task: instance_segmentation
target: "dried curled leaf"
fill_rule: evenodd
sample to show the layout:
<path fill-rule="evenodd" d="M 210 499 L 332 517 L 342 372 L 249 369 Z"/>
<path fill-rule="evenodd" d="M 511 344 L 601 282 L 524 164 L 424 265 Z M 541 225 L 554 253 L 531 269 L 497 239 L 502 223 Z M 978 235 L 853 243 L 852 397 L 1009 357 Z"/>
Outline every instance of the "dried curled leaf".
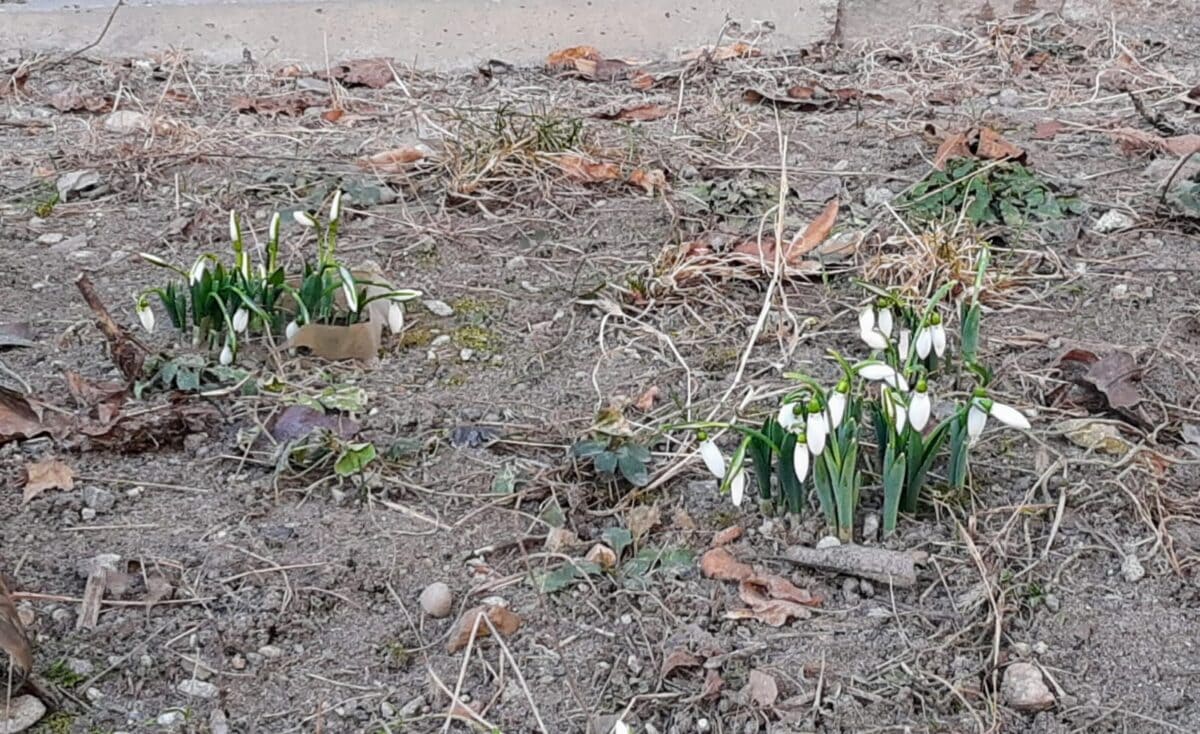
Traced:
<path fill-rule="evenodd" d="M 661 104 L 643 104 L 638 106 L 623 108 L 610 112 L 600 112 L 592 115 L 598 119 L 624 121 L 653 121 L 668 116 L 672 111 L 669 106 Z"/>
<path fill-rule="evenodd" d="M 716 580 L 730 580 L 739 581 L 752 577 L 754 573 L 753 567 L 739 561 L 725 547 L 718 547 L 705 552 L 700 561 L 700 568 L 703 575 Z"/>
<path fill-rule="evenodd" d="M 266 97 L 239 96 L 234 98 L 231 104 L 233 110 L 237 112 L 244 112 L 275 116 L 280 114 L 300 118 L 309 107 L 324 107 L 329 100 L 328 96 L 305 91 Z"/>
<path fill-rule="evenodd" d="M 555 164 L 572 180 L 587 183 L 593 183 L 620 179 L 620 168 L 615 163 L 594 161 L 575 155 L 561 155 L 554 159 Z"/>
<path fill-rule="evenodd" d="M 74 488 L 74 473 L 70 466 L 58 459 L 44 459 L 26 465 L 26 481 L 23 491 L 23 501 L 28 502 L 46 491 L 55 489 L 64 490 L 70 490 Z"/>
<path fill-rule="evenodd" d="M 491 635 L 493 627 L 498 634 L 507 637 L 515 633 L 521 625 L 521 618 L 503 606 L 495 605 L 482 605 L 467 610 L 456 623 L 447 643 L 447 652 L 454 653 L 465 648 L 473 638 L 477 639 Z"/>
<path fill-rule="evenodd" d="M 387 86 L 393 82 L 395 78 L 390 59 L 384 58 L 370 58 L 347 61 L 332 65 L 328 71 L 319 71 L 314 75 L 320 79 L 334 79 L 347 86 L 361 86 L 375 89 L 379 89 Z"/>
<path fill-rule="evenodd" d="M 361 158 L 356 161 L 356 165 L 365 170 L 381 173 L 403 173 L 411 168 L 411 164 L 419 162 L 432 155 L 432 150 L 422 145 L 407 145 Z"/>
<path fill-rule="evenodd" d="M 14 683 L 19 684 L 32 669 L 33 663 L 30 640 L 19 617 L 8 588 L 4 581 L 3 574 L 0 574 L 0 649 L 7 653 L 8 660 L 0 660 L 0 666 L 7 671 L 9 660 L 13 665 Z"/>
<path fill-rule="evenodd" d="M 546 65 L 549 70 L 555 71 L 575 68 L 576 62 L 581 59 L 596 61 L 602 58 L 599 50 L 592 46 L 582 45 L 558 50 L 548 55 Z"/>

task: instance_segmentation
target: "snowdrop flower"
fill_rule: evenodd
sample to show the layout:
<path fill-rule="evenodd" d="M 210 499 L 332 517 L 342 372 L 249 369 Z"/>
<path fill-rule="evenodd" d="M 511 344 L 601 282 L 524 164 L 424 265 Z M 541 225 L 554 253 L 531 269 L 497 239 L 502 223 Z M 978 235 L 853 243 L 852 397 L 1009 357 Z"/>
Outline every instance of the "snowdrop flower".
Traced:
<path fill-rule="evenodd" d="M 875 315 L 874 310 L 871 306 L 867 306 L 860 313 L 859 317 L 860 337 L 867 345 L 873 349 L 880 350 L 886 349 L 888 343 L 887 338 L 875 325 Z"/>
<path fill-rule="evenodd" d="M 909 397 L 908 420 L 915 430 L 922 431 L 927 424 L 931 413 L 931 401 L 927 391 L 927 384 L 925 380 L 919 380 L 914 391 Z"/>
<path fill-rule="evenodd" d="M 249 323 L 249 313 L 245 307 L 239 307 L 232 318 L 232 322 L 233 330 L 237 333 L 242 333 L 246 331 Z"/>
<path fill-rule="evenodd" d="M 802 435 L 797 438 L 796 446 L 793 455 L 793 470 L 798 482 L 803 482 L 807 476 L 810 464 L 810 456 L 809 451 L 806 445 L 806 436 Z"/>
<path fill-rule="evenodd" d="M 894 428 L 897 434 L 903 432 L 908 416 L 905 407 L 897 396 L 889 389 L 885 388 L 882 392 L 882 396 L 881 401 L 884 413 Z"/>
<path fill-rule="evenodd" d="M 828 400 L 829 422 L 830 431 L 839 427 L 844 416 L 847 400 L 847 394 L 849 390 L 849 385 L 846 380 L 842 380 L 835 388 Z"/>
<path fill-rule="evenodd" d="M 269 239 L 273 242 L 278 240 L 280 232 L 281 216 L 278 212 L 274 212 L 271 219 L 268 230 Z"/>
<path fill-rule="evenodd" d="M 993 417 L 1008 426 L 1020 429 L 1027 430 L 1031 428 L 1031 424 L 1026 416 L 1018 410 L 1010 406 L 1002 404 L 983 396 L 978 396 L 973 400 L 968 413 L 968 434 L 972 441 L 978 438 L 982 433 L 988 417 Z"/>
<path fill-rule="evenodd" d="M 886 337 L 890 338 L 893 328 L 893 313 L 891 309 L 885 307 L 880 310 L 878 314 L 877 327 L 880 332 Z"/>
<path fill-rule="evenodd" d="M 394 301 L 390 303 L 387 315 L 387 321 L 389 329 L 393 334 L 399 334 L 403 328 L 403 310 L 398 302 Z"/>
<path fill-rule="evenodd" d="M 237 243 L 240 239 L 240 235 L 238 223 L 235 210 L 231 209 L 229 212 L 229 233 L 231 242 Z"/>
<path fill-rule="evenodd" d="M 149 333 L 153 333 L 155 326 L 155 317 L 147 299 L 143 297 L 138 300 L 136 307 L 136 312 L 139 320 L 143 328 Z"/>
<path fill-rule="evenodd" d="M 630 734 L 630 730 L 628 726 L 622 721 L 618 720 L 613 726 L 610 734 Z"/>
<path fill-rule="evenodd" d="M 777 417 L 777 421 L 784 430 L 791 431 L 798 425 L 799 421 L 796 415 L 796 403 L 784 403 L 780 408 Z"/>
<path fill-rule="evenodd" d="M 903 360 L 907 359 L 909 354 L 910 348 L 911 331 L 907 329 L 901 329 L 899 333 L 898 344 L 898 353 Z"/>
<path fill-rule="evenodd" d="M 293 212 L 293 217 L 296 222 L 302 226 L 309 228 L 316 228 L 316 221 L 311 215 L 303 211 L 298 210 Z"/>
<path fill-rule="evenodd" d="M 745 481 L 745 474 L 744 470 L 739 470 L 732 478 L 730 484 L 731 500 L 735 506 L 740 506 L 744 497 Z"/>
<path fill-rule="evenodd" d="M 294 319 L 285 326 L 285 335 L 288 340 L 293 339 L 300 328 L 298 324 Z"/>
<path fill-rule="evenodd" d="M 725 459 L 719 448 L 706 434 L 700 433 L 700 439 L 699 452 L 707 468 L 713 475 L 719 479 L 724 479 L 726 468 Z"/>
<path fill-rule="evenodd" d="M 889 366 L 881 362 L 869 362 L 859 367 L 857 373 L 863 378 L 869 381 L 883 382 L 898 390 L 907 391 L 909 387 L 905 378 Z"/>
<path fill-rule="evenodd" d="M 932 350 L 932 326 L 923 326 L 918 329 L 915 343 L 917 356 L 921 359 L 926 359 Z"/>
<path fill-rule="evenodd" d="M 808 407 L 805 426 L 808 446 L 814 457 L 821 454 L 824 449 L 828 432 L 828 424 L 825 414 L 821 411 L 819 402 L 813 400 Z"/>
<path fill-rule="evenodd" d="M 230 345 L 226 342 L 219 356 L 219 361 L 222 366 L 229 366 L 233 361 L 234 355 Z"/>
<path fill-rule="evenodd" d="M 194 285 L 201 281 L 206 268 L 206 259 L 202 256 L 196 260 L 188 274 L 189 285 Z"/>
<path fill-rule="evenodd" d="M 934 352 L 939 358 L 943 356 L 946 350 L 947 342 L 947 338 L 946 331 L 939 314 L 935 313 L 931 319 L 932 325 L 930 328 L 932 347 Z"/>
<path fill-rule="evenodd" d="M 334 194 L 330 208 L 330 223 L 339 221 L 341 209 L 341 201 L 342 193 L 340 189 L 334 192 Z"/>
<path fill-rule="evenodd" d="M 339 273 L 342 283 L 342 288 L 348 309 L 353 313 L 357 313 L 359 309 L 358 296 L 352 274 L 343 266 L 339 266 Z"/>

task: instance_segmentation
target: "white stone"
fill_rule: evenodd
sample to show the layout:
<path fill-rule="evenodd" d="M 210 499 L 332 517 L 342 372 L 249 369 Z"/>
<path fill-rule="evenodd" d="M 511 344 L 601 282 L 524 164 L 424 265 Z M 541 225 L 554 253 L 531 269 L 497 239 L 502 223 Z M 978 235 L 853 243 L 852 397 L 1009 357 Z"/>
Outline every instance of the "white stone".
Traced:
<path fill-rule="evenodd" d="M 1104 234 L 1111 233 L 1128 229 L 1134 226 L 1134 220 L 1129 216 L 1115 209 L 1110 209 L 1097 221 L 1094 227 L 1096 232 Z"/>
<path fill-rule="evenodd" d="M 454 314 L 454 310 L 450 305 L 442 301 L 430 299 L 428 300 L 423 300 L 422 303 L 427 310 L 433 315 L 441 317 L 449 317 Z"/>
<path fill-rule="evenodd" d="M 1033 712 L 1047 710 L 1055 705 L 1055 697 L 1048 687 L 1039 668 L 1031 663 L 1018 662 L 1010 665 L 1005 671 L 1001 689 L 1005 701 L 1015 710 L 1023 712 Z"/>
<path fill-rule="evenodd" d="M 825 536 L 818 541 L 816 545 L 816 549 L 821 550 L 840 546 L 841 544 L 840 540 L 834 536 Z"/>
<path fill-rule="evenodd" d="M 186 695 L 206 699 L 212 699 L 217 697 L 219 691 L 216 685 L 204 681 L 188 679 L 180 682 L 177 686 L 177 690 Z"/>
<path fill-rule="evenodd" d="M 452 593 L 448 585 L 442 582 L 434 582 L 425 587 L 418 600 L 422 609 L 427 615 L 436 618 L 445 618 L 452 612 L 453 598 Z"/>

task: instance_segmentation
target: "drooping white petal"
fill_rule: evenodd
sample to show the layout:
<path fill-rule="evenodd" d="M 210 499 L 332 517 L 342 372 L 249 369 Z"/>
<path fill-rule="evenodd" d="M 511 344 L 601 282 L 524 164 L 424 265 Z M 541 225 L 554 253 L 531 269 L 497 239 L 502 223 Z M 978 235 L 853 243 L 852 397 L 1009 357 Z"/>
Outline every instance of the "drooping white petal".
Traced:
<path fill-rule="evenodd" d="M 353 276 L 348 269 L 343 266 L 338 268 L 341 281 L 343 294 L 345 298 L 347 307 L 352 313 L 358 313 L 358 295 Z"/>
<path fill-rule="evenodd" d="M 288 340 L 291 340 L 296 334 L 299 330 L 299 325 L 294 319 L 287 324 L 285 328 L 285 335 Z"/>
<path fill-rule="evenodd" d="M 899 433 L 903 431 L 907 420 L 907 412 L 904 406 L 897 401 L 894 405 L 894 420 L 895 430 Z"/>
<path fill-rule="evenodd" d="M 909 399 L 908 420 L 916 431 L 922 431 L 927 424 L 931 413 L 931 401 L 927 392 L 914 392 Z"/>
<path fill-rule="evenodd" d="M 389 306 L 387 317 L 387 321 L 389 329 L 393 334 L 399 334 L 403 329 L 403 324 L 404 316 L 402 307 L 396 302 L 392 302 Z"/>
<path fill-rule="evenodd" d="M 171 267 L 169 263 L 160 257 L 149 253 L 142 252 L 138 255 L 146 261 L 160 267 Z"/>
<path fill-rule="evenodd" d="M 891 391 L 885 389 L 882 393 L 882 404 L 885 416 L 886 416 L 896 432 L 899 433 L 903 431 L 907 418 L 906 410 L 899 400 Z"/>
<path fill-rule="evenodd" d="M 700 443 L 699 450 L 701 456 L 707 468 L 713 475 L 719 479 L 723 479 L 726 471 L 726 466 L 725 459 L 721 451 L 712 440 L 705 440 Z"/>
<path fill-rule="evenodd" d="M 300 225 L 308 228 L 312 228 L 316 226 L 316 222 L 314 218 L 306 212 L 297 210 L 293 212 L 293 219 Z"/>
<path fill-rule="evenodd" d="M 231 242 L 238 242 L 240 238 L 238 228 L 238 224 L 235 210 L 229 210 L 229 234 Z"/>
<path fill-rule="evenodd" d="M 875 329 L 875 313 L 873 307 L 868 305 L 859 313 L 859 324 L 860 332 L 864 333 Z"/>
<path fill-rule="evenodd" d="M 887 339 L 881 332 L 876 329 L 860 331 L 860 338 L 871 348 L 877 350 L 883 350 L 887 348 L 888 343 Z"/>
<path fill-rule="evenodd" d="M 340 216 L 342 191 L 339 189 L 334 194 L 330 209 L 330 221 L 335 222 L 339 220 Z"/>
<path fill-rule="evenodd" d="M 932 327 L 922 327 L 918 332 L 916 338 L 916 352 L 919 358 L 924 359 L 928 356 L 932 348 Z"/>
<path fill-rule="evenodd" d="M 797 443 L 793 456 L 793 470 L 798 482 L 803 482 L 807 475 L 810 463 L 810 456 L 805 443 Z"/>
<path fill-rule="evenodd" d="M 893 328 L 893 314 L 891 308 L 884 308 L 879 312 L 877 325 L 880 332 L 886 337 L 890 338 Z"/>
<path fill-rule="evenodd" d="M 845 394 L 835 390 L 828 400 L 829 416 L 829 424 L 831 429 L 835 429 L 840 425 L 845 412 L 846 403 L 847 399 Z"/>
<path fill-rule="evenodd" d="M 227 366 L 233 362 L 233 352 L 229 344 L 226 344 L 220 353 L 219 358 L 220 365 Z"/>
<path fill-rule="evenodd" d="M 910 347 L 911 331 L 907 329 L 902 329 L 899 334 L 898 343 L 898 354 L 902 360 L 907 360 L 909 353 Z"/>
<path fill-rule="evenodd" d="M 233 328 L 236 333 L 243 333 L 247 328 L 249 321 L 249 312 L 243 307 L 239 307 L 232 317 L 232 324 Z"/>
<path fill-rule="evenodd" d="M 807 443 L 810 450 L 814 456 L 820 455 L 825 447 L 828 431 L 828 427 L 825 416 L 819 412 L 809 413 L 806 419 L 806 429 Z"/>
<path fill-rule="evenodd" d="M 743 500 L 745 485 L 745 472 L 740 470 L 732 478 L 730 484 L 731 500 L 735 506 L 740 506 Z"/>
<path fill-rule="evenodd" d="M 943 324 L 939 323 L 932 327 L 932 344 L 934 353 L 939 357 L 944 356 L 947 345 L 947 336 L 945 328 Z"/>
<path fill-rule="evenodd" d="M 271 241 L 277 241 L 280 233 L 281 217 L 279 213 L 274 212 L 270 221 L 268 234 Z"/>
<path fill-rule="evenodd" d="M 624 722 L 619 720 L 614 724 L 610 734 L 631 734 L 628 726 Z"/>
<path fill-rule="evenodd" d="M 202 278 L 206 268 L 206 258 L 200 257 L 195 262 L 189 272 L 189 285 L 193 285 L 199 282 Z"/>
<path fill-rule="evenodd" d="M 777 421 L 784 430 L 792 430 L 796 425 L 798 420 L 795 414 L 795 403 L 784 403 L 780 408 L 777 417 Z"/>
<path fill-rule="evenodd" d="M 973 440 L 977 438 L 982 434 L 988 415 L 979 405 L 977 401 L 972 403 L 968 413 L 967 429 L 969 437 Z"/>
<path fill-rule="evenodd" d="M 147 301 L 139 301 L 136 309 L 137 315 L 142 326 L 148 333 L 153 333 L 155 326 L 155 316 Z"/>
<path fill-rule="evenodd" d="M 990 415 L 1005 424 L 1011 427 L 1027 430 L 1031 428 L 1031 424 L 1025 415 L 1018 410 L 1010 406 L 1002 404 L 998 402 L 993 402 L 990 409 Z"/>
<path fill-rule="evenodd" d="M 907 382 L 904 377 L 889 366 L 880 362 L 875 362 L 864 365 L 858 369 L 858 374 L 865 379 L 872 381 L 882 381 L 894 388 L 905 391 L 909 390 Z"/>

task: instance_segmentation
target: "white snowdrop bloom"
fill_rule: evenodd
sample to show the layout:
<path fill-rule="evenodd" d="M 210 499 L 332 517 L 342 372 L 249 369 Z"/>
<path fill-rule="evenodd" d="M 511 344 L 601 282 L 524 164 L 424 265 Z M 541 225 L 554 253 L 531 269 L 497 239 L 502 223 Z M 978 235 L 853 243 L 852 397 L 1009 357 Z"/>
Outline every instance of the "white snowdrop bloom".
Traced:
<path fill-rule="evenodd" d="M 862 378 L 871 381 L 883 382 L 898 390 L 907 391 L 909 387 L 905 378 L 889 366 L 881 362 L 870 362 L 859 367 L 857 371 Z"/>
<path fill-rule="evenodd" d="M 706 439 L 700 442 L 699 449 L 700 455 L 709 471 L 719 479 L 723 479 L 726 471 L 726 466 L 725 459 L 719 448 L 711 439 Z"/>
<path fill-rule="evenodd" d="M 346 301 L 347 309 L 356 314 L 359 310 L 358 295 L 353 276 L 343 265 L 338 268 L 342 284 L 342 290 Z"/>
<path fill-rule="evenodd" d="M 879 311 L 877 319 L 877 329 L 886 337 L 890 337 L 892 333 L 894 321 L 893 313 L 891 308 L 884 308 Z"/>
<path fill-rule="evenodd" d="M 316 221 L 311 215 L 306 212 L 297 210 L 293 212 L 293 219 L 302 226 L 309 228 L 316 228 Z"/>
<path fill-rule="evenodd" d="M 270 221 L 268 234 L 271 241 L 277 241 L 280 233 L 281 220 L 281 216 L 278 212 L 274 212 Z"/>
<path fill-rule="evenodd" d="M 341 201 L 342 193 L 340 189 L 334 192 L 334 194 L 330 208 L 330 221 L 335 222 L 339 220 L 341 211 Z"/>
<path fill-rule="evenodd" d="M 206 258 L 200 256 L 194 263 L 189 273 L 189 285 L 194 285 L 199 282 L 202 278 L 206 268 Z"/>
<path fill-rule="evenodd" d="M 781 427 L 789 431 L 794 429 L 800 421 L 796 415 L 796 403 L 783 403 L 778 411 L 777 420 Z"/>
<path fill-rule="evenodd" d="M 735 506 L 740 506 L 744 497 L 745 481 L 745 471 L 739 470 L 732 478 L 730 484 L 731 500 Z"/>
<path fill-rule="evenodd" d="M 294 320 L 291 320 L 285 327 L 285 335 L 288 340 L 293 339 L 300 328 L 298 323 Z"/>
<path fill-rule="evenodd" d="M 898 353 L 902 360 L 907 360 L 910 349 L 911 331 L 907 329 L 901 329 L 899 334 L 898 343 Z"/>
<path fill-rule="evenodd" d="M 829 426 L 831 430 L 836 429 L 841 423 L 844 416 L 847 400 L 846 394 L 837 389 L 830 395 L 828 402 L 829 416 Z"/>
<path fill-rule="evenodd" d="M 918 330 L 916 338 L 916 352 L 919 358 L 924 359 L 929 355 L 932 350 L 933 339 L 932 334 L 932 327 L 928 326 L 923 326 Z"/>
<path fill-rule="evenodd" d="M 907 411 L 896 395 L 890 390 L 885 389 L 882 393 L 882 406 L 885 414 L 897 434 L 903 432 L 907 419 Z"/>
<path fill-rule="evenodd" d="M 231 209 L 229 212 L 229 234 L 231 242 L 238 242 L 240 238 L 238 223 L 235 211 Z"/>
<path fill-rule="evenodd" d="M 243 307 L 239 307 L 232 317 L 232 322 L 233 330 L 237 333 L 244 333 L 248 326 L 250 313 Z"/>
<path fill-rule="evenodd" d="M 810 464 L 810 455 L 806 445 L 806 440 L 802 437 L 797 442 L 793 455 L 793 470 L 798 482 L 803 482 L 807 476 Z"/>
<path fill-rule="evenodd" d="M 806 417 L 806 432 L 808 447 L 814 456 L 820 455 L 825 447 L 828 430 L 828 426 L 825 415 L 819 409 L 810 411 Z"/>
<path fill-rule="evenodd" d="M 613 726 L 611 730 L 611 734 L 630 734 L 630 729 L 624 722 L 619 720 Z"/>
<path fill-rule="evenodd" d="M 139 320 L 143 328 L 149 333 L 153 333 L 155 326 L 155 317 L 147 299 L 143 298 L 138 301 L 136 307 L 136 312 Z"/>
<path fill-rule="evenodd" d="M 931 400 L 923 381 L 917 384 L 916 390 L 909 397 L 908 420 L 916 431 L 922 431 L 927 424 L 931 414 Z"/>
<path fill-rule="evenodd" d="M 221 365 L 226 366 L 230 365 L 233 361 L 234 356 L 230 344 L 226 343 L 219 355 L 219 361 Z"/>
<path fill-rule="evenodd" d="M 932 326 L 932 343 L 934 353 L 939 357 L 944 356 L 947 346 L 947 334 L 944 326 L 941 322 Z"/>
<path fill-rule="evenodd" d="M 1006 425 L 1015 428 L 1026 430 L 1030 429 L 1031 425 L 1027 417 L 1016 408 L 993 401 L 992 400 L 988 411 L 990 415 Z"/>
<path fill-rule="evenodd" d="M 389 329 L 393 334 L 398 334 L 403 330 L 404 316 L 403 310 L 399 303 L 393 301 L 389 306 L 387 317 L 387 321 Z"/>
<path fill-rule="evenodd" d="M 875 312 L 871 306 L 868 306 L 859 313 L 859 329 L 860 337 L 867 345 L 873 349 L 880 350 L 886 349 L 888 343 L 887 338 L 875 325 Z"/>
<path fill-rule="evenodd" d="M 969 437 L 973 441 L 981 435 L 986 423 L 988 414 L 980 405 L 978 400 L 972 402 L 968 414 L 967 428 Z"/>

